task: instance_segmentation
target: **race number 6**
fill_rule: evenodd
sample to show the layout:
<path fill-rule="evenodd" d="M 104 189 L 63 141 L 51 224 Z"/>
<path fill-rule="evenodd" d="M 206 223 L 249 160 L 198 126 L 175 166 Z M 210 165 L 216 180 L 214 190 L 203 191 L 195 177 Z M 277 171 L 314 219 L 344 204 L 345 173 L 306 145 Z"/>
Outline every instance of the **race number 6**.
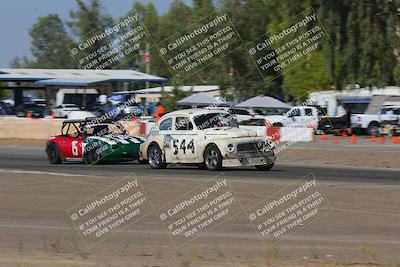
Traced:
<path fill-rule="evenodd" d="M 74 156 L 78 156 L 79 152 L 78 154 L 78 145 L 77 147 L 78 141 L 73 141 L 71 142 L 72 148 L 72 155 Z"/>

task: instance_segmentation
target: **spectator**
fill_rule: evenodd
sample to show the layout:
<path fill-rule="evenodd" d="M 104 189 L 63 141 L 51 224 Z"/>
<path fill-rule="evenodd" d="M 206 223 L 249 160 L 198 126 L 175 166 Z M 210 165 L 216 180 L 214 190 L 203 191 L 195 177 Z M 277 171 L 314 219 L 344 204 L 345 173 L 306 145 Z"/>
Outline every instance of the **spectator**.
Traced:
<path fill-rule="evenodd" d="M 159 102 L 158 101 L 155 113 L 155 118 L 157 122 L 165 113 L 165 109 L 163 105 Z"/>

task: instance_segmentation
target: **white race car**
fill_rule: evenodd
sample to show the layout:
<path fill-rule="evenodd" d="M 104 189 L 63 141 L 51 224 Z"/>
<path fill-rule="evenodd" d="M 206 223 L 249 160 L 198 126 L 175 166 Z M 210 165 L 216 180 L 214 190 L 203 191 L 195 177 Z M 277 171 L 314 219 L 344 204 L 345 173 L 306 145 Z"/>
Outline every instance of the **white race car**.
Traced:
<path fill-rule="evenodd" d="M 198 165 L 201 168 L 215 171 L 223 167 L 246 166 L 254 166 L 258 169 L 263 170 L 268 170 L 273 167 L 275 160 L 274 151 L 275 145 L 271 140 L 261 137 L 257 137 L 255 133 L 251 131 L 239 128 L 236 122 L 228 112 L 219 110 L 197 109 L 189 109 L 187 110 L 181 110 L 169 113 L 163 116 L 159 122 L 152 128 L 146 140 L 140 147 L 140 155 L 143 160 L 148 160 L 151 167 L 155 169 L 165 168 L 169 163 L 180 164 Z"/>

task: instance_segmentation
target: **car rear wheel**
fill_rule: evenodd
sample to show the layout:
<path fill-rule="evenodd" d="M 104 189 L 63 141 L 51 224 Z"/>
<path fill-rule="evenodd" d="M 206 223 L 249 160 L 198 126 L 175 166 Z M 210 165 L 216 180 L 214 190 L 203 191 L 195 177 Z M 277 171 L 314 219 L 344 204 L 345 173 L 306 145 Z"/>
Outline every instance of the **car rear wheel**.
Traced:
<path fill-rule="evenodd" d="M 378 135 L 379 131 L 379 124 L 376 122 L 371 122 L 368 126 L 367 130 L 367 134 L 370 135 Z"/>
<path fill-rule="evenodd" d="M 203 163 L 206 168 L 211 171 L 216 171 L 222 169 L 222 156 L 217 146 L 215 145 L 214 145 L 207 148 L 206 149 L 204 153 L 204 163 Z"/>
<path fill-rule="evenodd" d="M 267 171 L 271 169 L 272 169 L 272 168 L 274 165 L 274 163 L 269 163 L 271 164 L 261 165 L 257 165 L 254 167 L 258 170 Z"/>
<path fill-rule="evenodd" d="M 149 147 L 148 152 L 148 159 L 150 167 L 154 169 L 162 169 L 166 168 L 167 165 L 166 164 L 162 162 L 162 152 L 159 146 L 153 145 Z"/>
<path fill-rule="evenodd" d="M 57 148 L 55 144 L 49 144 L 47 147 L 47 154 L 49 163 L 54 164 L 60 164 L 62 161 L 59 153 Z"/>

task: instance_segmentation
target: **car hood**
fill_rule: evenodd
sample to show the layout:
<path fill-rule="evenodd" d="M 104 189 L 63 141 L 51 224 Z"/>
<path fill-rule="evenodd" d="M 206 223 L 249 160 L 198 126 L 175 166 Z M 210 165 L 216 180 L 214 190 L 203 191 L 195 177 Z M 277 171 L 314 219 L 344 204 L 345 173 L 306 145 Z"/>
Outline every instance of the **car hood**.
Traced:
<path fill-rule="evenodd" d="M 114 135 L 96 136 L 91 136 L 87 137 L 85 141 L 88 142 L 92 142 L 97 140 L 100 141 L 104 142 L 110 145 L 122 145 L 139 144 L 144 143 L 145 139 L 141 137 L 134 137 L 127 135 L 118 135 L 112 134 Z"/>
<path fill-rule="evenodd" d="M 248 137 L 252 137 L 256 136 L 256 132 L 252 131 L 253 130 L 244 129 L 233 127 L 223 127 L 219 128 L 215 128 L 205 129 L 203 134 L 207 137 L 218 138 L 235 138 Z"/>

